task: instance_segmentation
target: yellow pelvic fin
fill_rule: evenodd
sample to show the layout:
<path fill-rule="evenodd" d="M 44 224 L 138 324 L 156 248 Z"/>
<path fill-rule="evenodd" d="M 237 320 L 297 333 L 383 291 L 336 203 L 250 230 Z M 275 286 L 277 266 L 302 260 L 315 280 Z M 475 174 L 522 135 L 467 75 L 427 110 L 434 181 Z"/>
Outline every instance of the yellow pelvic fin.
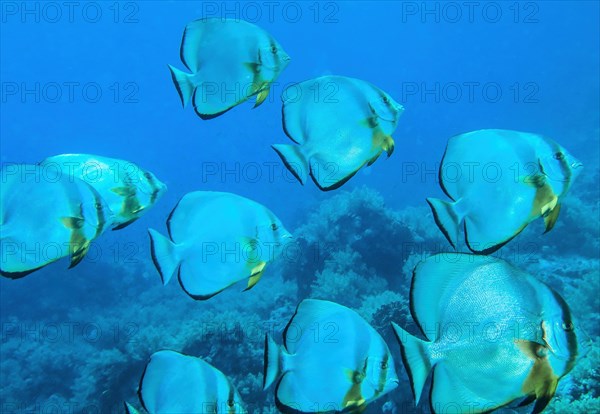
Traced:
<path fill-rule="evenodd" d="M 544 217 L 545 226 L 546 228 L 545 233 L 549 232 L 554 226 L 558 218 L 560 211 L 560 204 L 557 204 L 551 211 L 551 212 Z"/>
<path fill-rule="evenodd" d="M 395 142 L 391 136 L 385 136 L 383 139 L 382 148 L 387 154 L 388 158 L 391 156 L 394 151 L 395 146 Z"/>
<path fill-rule="evenodd" d="M 143 206 L 140 203 L 137 197 L 134 192 L 134 194 L 127 196 L 123 201 L 121 209 L 121 214 L 125 216 L 134 215 L 138 213 L 143 210 Z"/>
<path fill-rule="evenodd" d="M 361 372 L 357 370 L 346 369 L 345 373 L 351 385 L 342 402 L 343 408 L 351 408 L 350 413 L 351 412 L 361 412 L 364 408 L 366 401 L 362 395 L 362 383 L 366 375 L 365 372 Z M 363 369 L 363 371 L 366 371 L 366 360 Z"/>
<path fill-rule="evenodd" d="M 552 213 L 552 212 L 557 206 L 559 201 L 558 197 L 554 192 L 552 188 L 545 179 L 544 179 L 542 184 L 538 186 L 539 183 L 535 184 L 536 190 L 531 216 L 532 218 L 536 218 L 540 216 L 545 217 Z"/>
<path fill-rule="evenodd" d="M 78 264 L 84 258 L 88 251 L 91 244 L 91 240 L 83 239 L 81 243 L 76 245 L 70 244 L 70 252 L 71 260 L 69 268 L 72 268 Z"/>
<path fill-rule="evenodd" d="M 269 93 L 269 89 L 270 90 L 267 86 L 267 88 L 258 93 L 254 107 L 255 108 L 262 104 L 266 99 Z"/>
<path fill-rule="evenodd" d="M 554 395 L 556 391 L 559 377 L 554 373 L 547 356 L 548 352 L 547 348 L 540 344 L 530 341 L 515 341 L 517 345 L 525 355 L 534 361 L 532 368 L 522 387 L 522 391 L 527 395 L 535 395 L 536 403 L 532 413 L 539 413 L 543 411 Z"/>
<path fill-rule="evenodd" d="M 262 261 L 264 262 L 259 262 L 251 271 L 251 276 L 249 277 L 248 284 L 245 290 L 248 290 L 255 286 L 260 280 L 263 274 L 267 264 L 267 262 Z"/>
<path fill-rule="evenodd" d="M 71 234 L 69 245 L 69 252 L 71 259 L 69 268 L 72 268 L 78 264 L 88 252 L 92 240 L 88 240 L 79 229 L 74 229 Z"/>
<path fill-rule="evenodd" d="M 545 217 L 551 213 L 555 208 L 558 204 L 558 199 L 559 198 L 554 195 L 545 205 L 541 206 L 541 207 L 540 211 L 542 216 Z"/>

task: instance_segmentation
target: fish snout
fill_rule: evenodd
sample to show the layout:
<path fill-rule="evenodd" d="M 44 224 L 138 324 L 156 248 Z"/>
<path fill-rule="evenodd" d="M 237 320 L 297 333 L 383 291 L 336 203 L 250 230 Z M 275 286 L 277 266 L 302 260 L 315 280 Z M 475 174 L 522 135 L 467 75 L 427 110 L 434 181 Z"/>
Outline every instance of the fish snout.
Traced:
<path fill-rule="evenodd" d="M 583 168 L 583 163 L 577 160 L 576 160 L 571 163 L 571 168 L 574 169 Z"/>

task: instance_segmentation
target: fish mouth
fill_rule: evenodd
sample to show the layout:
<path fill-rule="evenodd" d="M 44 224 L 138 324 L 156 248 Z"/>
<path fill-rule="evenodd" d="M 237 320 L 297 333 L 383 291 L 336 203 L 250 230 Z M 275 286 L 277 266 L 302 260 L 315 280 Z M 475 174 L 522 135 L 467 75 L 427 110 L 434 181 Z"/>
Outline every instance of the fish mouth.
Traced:
<path fill-rule="evenodd" d="M 382 120 L 387 122 L 394 123 L 397 121 L 397 114 L 396 112 L 396 116 L 391 119 L 388 118 L 380 115 L 377 115 L 378 118 Z"/>
<path fill-rule="evenodd" d="M 388 118 L 379 114 L 377 114 L 378 118 L 391 123 L 395 123 L 397 122 L 399 117 L 401 116 L 404 111 L 404 107 L 402 105 L 396 104 L 392 104 L 391 108 L 394 110 L 392 118 Z"/>
<path fill-rule="evenodd" d="M 573 169 L 583 168 L 583 163 L 579 161 L 574 161 L 576 162 L 572 162 L 570 167 Z"/>

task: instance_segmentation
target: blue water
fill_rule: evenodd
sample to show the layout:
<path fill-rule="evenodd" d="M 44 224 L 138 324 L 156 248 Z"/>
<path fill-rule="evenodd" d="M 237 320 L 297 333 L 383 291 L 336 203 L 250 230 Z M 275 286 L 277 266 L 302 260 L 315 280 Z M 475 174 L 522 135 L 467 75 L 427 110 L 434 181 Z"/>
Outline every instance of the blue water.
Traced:
<path fill-rule="evenodd" d="M 177 201 L 190 190 L 230 191 L 266 204 L 293 231 L 307 232 L 339 224 L 347 210 L 363 219 L 356 231 L 373 230 L 383 238 L 382 245 L 400 245 L 386 223 L 368 219 L 399 214 L 446 250 L 423 198 L 442 195 L 437 181 L 437 168 L 449 136 L 482 128 L 500 128 L 541 133 L 559 142 L 586 165 L 566 201 L 561 225 L 544 237 L 540 223 L 531 224 L 520 240 L 537 243 L 520 264 L 558 287 L 585 321 L 587 334 L 598 344 L 600 313 L 598 300 L 599 258 L 598 207 L 600 96 L 600 8 L 598 2 L 479 2 L 471 9 L 463 2 L 165 2 L 4 2 L 0 3 L 1 161 L 34 163 L 54 154 L 82 152 L 127 159 L 151 171 L 168 186 L 168 192 L 145 216 L 126 229 L 106 234 L 98 241 L 99 253 L 70 271 L 63 260 L 17 281 L 0 279 L 1 363 L 0 412 L 120 412 L 123 400 L 138 404 L 135 390 L 148 354 L 165 347 L 208 357 L 235 381 L 245 401 L 256 413 L 273 406 L 272 390 L 262 392 L 262 334 L 245 335 L 233 342 L 212 322 L 269 324 L 276 330 L 286 323 L 301 298 L 318 294 L 314 282 L 324 265 L 279 264 L 249 293 L 235 288 L 206 303 L 192 301 L 174 284 L 164 288 L 150 260 L 147 227 L 165 230 L 164 221 Z M 406 107 L 394 136 L 397 145 L 393 156 L 361 171 L 338 191 L 323 193 L 310 182 L 301 187 L 286 170 L 270 144 L 289 142 L 281 127 L 281 93 L 286 85 L 326 74 L 338 74 L 365 79 L 381 88 Z M 166 64 L 182 68 L 178 51 L 185 24 L 200 17 L 232 17 L 246 19 L 269 31 L 293 59 L 271 90 L 268 100 L 256 109 L 248 102 L 215 119 L 203 122 L 189 107 L 183 110 Z M 599 406 L 597 346 L 560 390 L 549 410 L 561 413 L 568 406 L 583 413 Z M 401 387 L 368 410 L 393 412 L 415 412 L 396 343 L 387 331 L 402 381 Z M 406 297 L 410 273 L 404 250 L 397 260 L 391 255 L 379 275 L 389 290 Z M 379 251 L 356 247 L 369 269 L 376 268 Z M 355 247 L 355 241 L 328 239 L 330 243 Z M 362 301 L 346 305 L 360 308 Z M 341 304 L 349 298 L 339 293 Z"/>

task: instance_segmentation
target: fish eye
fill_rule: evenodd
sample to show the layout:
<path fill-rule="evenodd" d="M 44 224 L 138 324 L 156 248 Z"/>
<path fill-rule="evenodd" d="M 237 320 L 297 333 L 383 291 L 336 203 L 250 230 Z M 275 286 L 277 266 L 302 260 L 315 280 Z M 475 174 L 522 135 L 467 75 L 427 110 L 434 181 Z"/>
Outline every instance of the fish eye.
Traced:
<path fill-rule="evenodd" d="M 227 404 L 229 407 L 233 407 L 235 404 L 236 403 L 232 400 L 228 400 L 227 403 Z"/>
<path fill-rule="evenodd" d="M 277 231 L 278 229 L 278 227 L 276 223 L 272 223 L 271 228 L 273 231 Z"/>
<path fill-rule="evenodd" d="M 382 101 L 383 99 L 384 104 L 389 104 L 390 102 L 389 98 L 387 96 L 383 96 Z"/>
<path fill-rule="evenodd" d="M 382 361 L 380 365 L 380 367 L 383 371 L 384 370 L 388 369 L 388 363 L 386 361 Z"/>
<path fill-rule="evenodd" d="M 554 159 L 559 160 L 559 161 L 564 159 L 564 154 L 561 152 L 556 152 L 554 155 Z"/>
<path fill-rule="evenodd" d="M 562 325 L 562 329 L 566 331 L 573 331 L 574 329 L 574 324 L 571 322 L 563 322 Z"/>
<path fill-rule="evenodd" d="M 151 174 L 148 172 L 144 172 L 144 177 L 148 179 L 152 178 L 151 177 Z"/>
<path fill-rule="evenodd" d="M 271 52 L 274 54 L 275 54 L 279 51 L 278 50 L 276 46 L 272 46 L 271 48 Z"/>

